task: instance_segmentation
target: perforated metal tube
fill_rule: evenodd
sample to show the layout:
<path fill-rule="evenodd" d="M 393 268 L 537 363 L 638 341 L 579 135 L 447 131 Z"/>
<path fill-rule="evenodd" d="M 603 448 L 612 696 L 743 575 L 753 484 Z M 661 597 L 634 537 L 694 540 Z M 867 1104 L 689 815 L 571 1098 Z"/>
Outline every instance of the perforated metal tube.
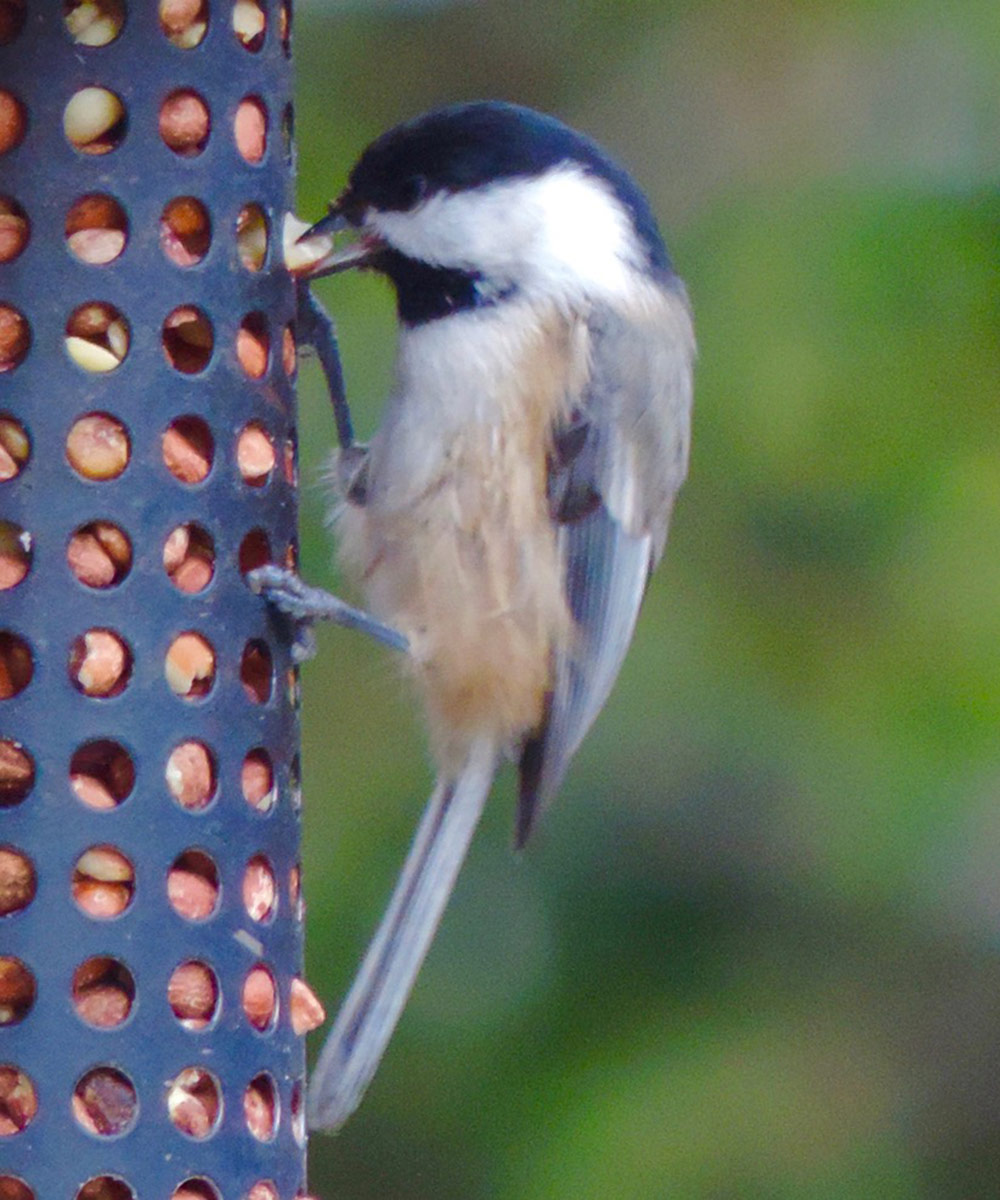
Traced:
<path fill-rule="evenodd" d="M 0 1091 L 0 1196 L 5 1200 L 203 1200 L 291 1200 L 303 1186 L 302 1040 L 290 1027 L 291 982 L 301 967 L 296 688 L 286 637 L 242 579 L 251 566 L 295 558 L 293 291 L 281 267 L 280 221 L 291 200 L 289 12 L 275 1 L 0 0 Z"/>

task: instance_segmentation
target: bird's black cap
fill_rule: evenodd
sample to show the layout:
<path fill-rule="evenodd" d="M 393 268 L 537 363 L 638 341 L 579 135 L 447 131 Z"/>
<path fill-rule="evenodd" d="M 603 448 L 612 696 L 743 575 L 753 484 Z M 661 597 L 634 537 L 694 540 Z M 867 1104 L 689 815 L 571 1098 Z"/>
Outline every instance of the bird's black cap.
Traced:
<path fill-rule="evenodd" d="M 406 211 L 416 206 L 421 200 L 440 191 L 456 192 L 479 188 L 499 180 L 536 176 L 569 162 L 604 180 L 632 218 L 637 233 L 647 250 L 650 268 L 655 272 L 670 272 L 669 257 L 647 199 L 626 171 L 607 156 L 597 144 L 552 117 L 518 105 L 494 100 L 460 104 L 432 111 L 387 131 L 367 147 L 350 174 L 348 187 L 336 205 L 339 211 L 356 220 L 369 205 L 384 211 Z"/>

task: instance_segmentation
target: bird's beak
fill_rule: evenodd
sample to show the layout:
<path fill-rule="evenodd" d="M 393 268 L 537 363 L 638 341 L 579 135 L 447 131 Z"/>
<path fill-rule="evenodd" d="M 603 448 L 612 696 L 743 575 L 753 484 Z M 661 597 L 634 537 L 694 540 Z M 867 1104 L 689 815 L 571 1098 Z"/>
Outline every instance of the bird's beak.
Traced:
<path fill-rule="evenodd" d="M 343 230 L 355 227 L 336 202 L 325 217 L 300 233 L 286 250 L 286 262 L 290 271 L 298 278 L 311 280 L 365 265 L 384 247 L 381 239 L 372 232 L 360 229 L 356 240 L 336 249 L 334 243 L 335 235 Z"/>

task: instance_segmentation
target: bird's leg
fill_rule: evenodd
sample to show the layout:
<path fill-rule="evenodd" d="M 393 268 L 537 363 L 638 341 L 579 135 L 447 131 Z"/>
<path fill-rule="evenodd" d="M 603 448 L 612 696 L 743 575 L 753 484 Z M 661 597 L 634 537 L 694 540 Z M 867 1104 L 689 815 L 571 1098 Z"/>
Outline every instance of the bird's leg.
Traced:
<path fill-rule="evenodd" d="M 311 656 L 315 648 L 311 625 L 318 620 L 327 620 L 362 632 L 401 652 L 409 652 L 409 642 L 403 634 L 322 589 L 307 585 L 296 572 L 273 564 L 269 564 L 249 572 L 247 578 L 252 589 L 294 622 L 296 629 L 292 655 L 300 661 Z M 326 380 L 335 420 L 340 448 L 338 475 L 346 499 L 352 504 L 364 504 L 367 491 L 367 449 L 354 442 L 353 433 L 333 321 L 310 292 L 306 282 L 297 283 L 297 337 L 315 349 Z"/>
<path fill-rule="evenodd" d="M 371 615 L 350 605 L 325 590 L 307 585 L 294 571 L 269 563 L 248 573 L 247 580 L 252 590 L 266 598 L 268 602 L 292 619 L 298 627 L 296 657 L 301 658 L 308 657 L 312 650 L 310 625 L 317 620 L 328 620 L 345 627 L 358 630 L 394 649 L 403 652 L 409 652 L 409 642 L 405 635 L 378 620 Z"/>
<path fill-rule="evenodd" d="M 368 446 L 355 442 L 351 417 L 347 400 L 335 327 L 332 319 L 310 290 L 306 281 L 298 280 L 296 286 L 297 303 L 296 336 L 299 344 L 308 344 L 316 353 L 326 381 L 328 394 L 333 411 L 340 450 L 337 457 L 336 476 L 339 491 L 349 503 L 362 506 L 367 499 Z"/>
<path fill-rule="evenodd" d="M 354 434 L 346 393 L 335 327 L 332 319 L 310 290 L 307 280 L 297 280 L 296 285 L 296 339 L 299 344 L 307 344 L 315 350 L 325 378 L 335 421 L 339 445 L 344 452 L 354 447 Z"/>

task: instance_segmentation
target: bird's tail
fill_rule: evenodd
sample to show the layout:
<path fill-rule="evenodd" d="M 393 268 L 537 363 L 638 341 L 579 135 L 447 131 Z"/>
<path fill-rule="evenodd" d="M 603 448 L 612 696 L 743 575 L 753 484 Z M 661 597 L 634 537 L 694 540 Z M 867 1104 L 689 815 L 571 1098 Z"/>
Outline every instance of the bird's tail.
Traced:
<path fill-rule="evenodd" d="M 491 740 L 483 739 L 474 743 L 464 767 L 453 780 L 439 780 L 430 798 L 387 909 L 325 1043 L 310 1083 L 309 1117 L 311 1128 L 333 1130 L 341 1126 L 360 1103 L 391 1037 L 434 936 L 488 796 L 496 764 L 496 753 Z"/>

